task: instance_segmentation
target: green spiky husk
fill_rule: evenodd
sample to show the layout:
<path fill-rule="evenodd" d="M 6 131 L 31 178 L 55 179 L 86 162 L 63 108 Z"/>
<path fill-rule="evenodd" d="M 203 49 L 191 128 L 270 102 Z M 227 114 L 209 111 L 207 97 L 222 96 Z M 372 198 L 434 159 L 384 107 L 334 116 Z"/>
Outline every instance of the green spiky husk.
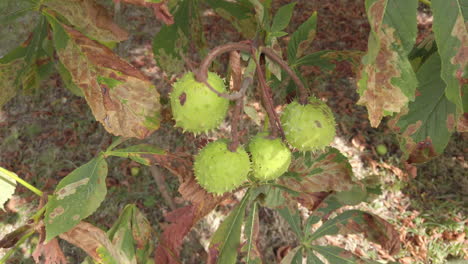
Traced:
<path fill-rule="evenodd" d="M 170 96 L 171 107 L 174 120 L 176 121 L 176 126 L 182 128 L 186 131 L 197 133 L 202 133 L 217 128 L 221 123 L 225 119 L 229 105 L 229 100 L 225 98 L 220 97 L 203 84 L 196 81 L 192 72 L 189 72 L 173 84 L 173 90 Z M 222 93 L 226 92 L 226 87 L 223 80 L 215 73 L 209 72 L 207 82 L 216 90 Z"/>
<path fill-rule="evenodd" d="M 195 176 L 198 183 L 207 191 L 219 195 L 233 190 L 238 187 L 247 180 L 247 177 L 250 170 L 250 161 L 249 156 L 242 146 L 239 146 L 235 152 L 231 152 L 228 148 L 227 142 L 224 140 L 219 140 L 208 144 L 195 156 L 194 169 Z"/>
<path fill-rule="evenodd" d="M 286 106 L 281 116 L 281 120 L 287 141 L 294 147 L 301 151 L 312 151 L 324 148 L 331 143 L 336 133 L 334 116 L 330 108 L 323 102 L 318 99 L 311 97 L 307 105 L 302 105 L 295 101 Z"/>
<path fill-rule="evenodd" d="M 253 176 L 258 179 L 263 180 L 272 180 L 277 178 L 287 171 L 291 162 L 291 152 L 289 149 L 279 138 L 273 139 L 268 138 L 266 133 L 262 133 L 252 138 L 249 144 L 249 150 L 252 160 Z"/>

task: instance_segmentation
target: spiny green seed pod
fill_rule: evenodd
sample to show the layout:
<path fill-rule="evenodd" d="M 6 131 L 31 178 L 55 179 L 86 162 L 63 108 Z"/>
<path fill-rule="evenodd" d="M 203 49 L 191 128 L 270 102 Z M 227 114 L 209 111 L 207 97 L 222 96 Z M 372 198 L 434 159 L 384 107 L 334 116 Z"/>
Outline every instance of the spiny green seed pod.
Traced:
<path fill-rule="evenodd" d="M 249 156 L 243 147 L 239 146 L 235 152 L 231 152 L 228 148 L 228 143 L 224 140 L 218 140 L 208 144 L 195 156 L 194 171 L 196 179 L 203 188 L 209 192 L 219 195 L 233 190 L 241 185 L 247 178 L 250 168 L 250 161 Z"/>
<path fill-rule="evenodd" d="M 301 151 L 311 151 L 323 148 L 329 145 L 332 141 L 335 135 L 335 123 L 332 111 L 326 104 L 318 99 L 311 97 L 307 105 L 302 105 L 295 101 L 286 106 L 281 116 L 281 120 L 287 141 L 294 147 Z"/>
<path fill-rule="evenodd" d="M 212 91 L 204 84 L 196 81 L 192 72 L 188 72 L 173 85 L 173 90 L 170 96 L 171 105 L 173 117 L 176 122 L 176 126 L 182 128 L 186 131 L 197 133 L 205 132 L 209 130 L 217 128 L 226 116 L 229 105 L 229 100 L 225 98 L 220 97 Z M 209 72 L 207 82 L 216 90 L 222 93 L 226 92 L 226 87 L 223 80 L 215 73 Z"/>
<path fill-rule="evenodd" d="M 251 155 L 253 171 L 254 177 L 261 180 L 272 180 L 277 178 L 287 171 L 291 162 L 291 152 L 287 146 L 278 138 L 274 139 L 270 139 L 266 133 L 261 133 L 254 137 L 249 144 L 249 151 Z"/>

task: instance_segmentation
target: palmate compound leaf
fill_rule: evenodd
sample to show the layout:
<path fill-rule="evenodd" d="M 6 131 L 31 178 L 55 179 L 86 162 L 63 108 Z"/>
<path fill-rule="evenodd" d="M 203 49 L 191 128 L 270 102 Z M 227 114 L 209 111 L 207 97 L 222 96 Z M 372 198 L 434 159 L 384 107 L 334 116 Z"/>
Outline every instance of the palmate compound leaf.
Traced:
<path fill-rule="evenodd" d="M 332 246 L 321 246 L 315 245 L 310 247 L 312 250 L 318 253 L 328 260 L 329 263 L 352 264 L 379 264 L 380 262 L 369 260 L 365 260 L 344 249 L 338 247 Z M 323 263 L 321 262 L 311 262 L 314 263 Z"/>
<path fill-rule="evenodd" d="M 73 81 L 82 91 L 96 119 L 103 124 L 104 128 L 111 134 L 126 137 L 135 137 L 141 139 L 146 137 L 159 128 L 160 114 L 159 94 L 154 86 L 140 71 L 121 59 L 108 48 L 88 38 L 81 33 L 65 25 L 61 25 L 53 16 L 47 16 L 54 32 L 54 42 L 60 61 L 70 73 Z"/>
<path fill-rule="evenodd" d="M 445 84 L 440 76 L 441 62 L 438 53 L 433 53 L 418 70 L 417 75 L 419 81 L 418 94 L 415 101 L 409 104 L 408 109 L 398 115 L 389 122 L 390 127 L 397 133 L 401 148 L 404 154 L 402 158 L 411 163 L 422 163 L 442 153 L 446 146 L 455 127 L 456 106 L 445 95 Z"/>
<path fill-rule="evenodd" d="M 105 7 L 100 5 L 93 0 L 44 0 L 43 5 L 59 14 L 72 26 L 87 36 L 98 41 L 108 43 L 124 41 L 128 38 L 128 33 L 113 22 L 112 16 Z"/>
<path fill-rule="evenodd" d="M 417 0 L 398 1 L 388 0 L 366 0 L 366 8 L 371 28 L 368 45 L 368 52 L 363 58 L 363 63 L 358 81 L 358 92 L 360 96 L 358 103 L 366 106 L 368 111 L 370 123 L 374 127 L 378 126 L 383 116 L 394 113 L 400 112 L 402 108 L 406 106 L 408 102 L 413 100 L 417 81 L 415 74 L 407 57 L 413 46 L 417 34 L 416 21 Z"/>
<path fill-rule="evenodd" d="M 445 94 L 449 101 L 456 105 L 458 115 L 464 112 L 468 112 L 468 103 L 466 95 L 468 92 L 468 49 L 467 14 L 462 11 L 467 5 L 465 0 L 433 0 L 431 9 L 434 17 L 433 28 L 434 34 L 441 60 L 441 69 L 440 74 L 445 84 Z"/>
<path fill-rule="evenodd" d="M 83 219 L 95 212 L 105 197 L 107 190 L 105 182 L 107 175 L 107 163 L 103 157 L 99 156 L 76 169 L 59 182 L 54 193 L 49 200 L 46 206 L 46 211 L 44 220 L 46 231 L 46 242 L 60 234 L 66 232 L 78 224 Z"/>

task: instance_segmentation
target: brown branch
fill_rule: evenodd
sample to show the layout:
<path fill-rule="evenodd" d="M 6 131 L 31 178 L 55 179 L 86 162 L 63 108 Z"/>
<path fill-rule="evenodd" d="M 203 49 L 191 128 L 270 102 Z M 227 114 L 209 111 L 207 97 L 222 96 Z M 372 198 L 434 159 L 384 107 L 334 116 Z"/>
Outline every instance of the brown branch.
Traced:
<path fill-rule="evenodd" d="M 161 168 L 154 166 L 150 166 L 150 170 L 153 177 L 155 181 L 161 195 L 171 210 L 175 210 L 176 208 L 175 204 L 172 198 L 169 194 L 167 190 L 165 179 Z"/>
<path fill-rule="evenodd" d="M 300 95 L 300 99 L 299 100 L 301 104 L 307 104 L 308 93 L 307 90 L 302 82 L 295 72 L 294 72 L 284 60 L 275 53 L 275 51 L 267 47 L 260 47 L 260 52 L 264 54 L 270 59 L 276 63 L 285 71 L 286 71 L 295 83 L 299 90 Z"/>

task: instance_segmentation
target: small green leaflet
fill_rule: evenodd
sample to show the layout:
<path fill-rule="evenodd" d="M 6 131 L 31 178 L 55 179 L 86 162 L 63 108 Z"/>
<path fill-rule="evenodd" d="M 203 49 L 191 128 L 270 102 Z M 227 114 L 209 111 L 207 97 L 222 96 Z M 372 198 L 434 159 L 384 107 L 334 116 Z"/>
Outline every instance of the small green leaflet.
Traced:
<path fill-rule="evenodd" d="M 248 203 L 250 194 L 248 191 L 244 196 L 240 203 L 229 215 L 223 222 L 212 237 L 209 248 L 210 259 L 216 259 L 215 263 L 232 264 L 236 263 L 236 261 L 240 244 L 241 229 L 245 213 L 245 208 Z"/>
<path fill-rule="evenodd" d="M 291 228 L 300 240 L 302 237 L 302 231 L 300 215 L 298 214 L 298 210 L 291 209 L 286 206 L 283 207 L 278 209 L 277 208 L 278 213 L 287 221 Z"/>
<path fill-rule="evenodd" d="M 324 264 L 314 253 L 312 250 L 308 249 L 307 250 L 307 264 Z"/>
<path fill-rule="evenodd" d="M 107 191 L 105 180 L 107 176 L 107 164 L 104 157 L 100 156 L 93 159 L 87 163 L 76 169 L 59 182 L 54 193 L 49 200 L 46 206 L 46 211 L 44 220 L 46 229 L 46 243 L 58 235 L 68 231 L 79 223 L 83 219 L 94 213 L 104 199 Z"/>
<path fill-rule="evenodd" d="M 281 260 L 280 264 L 301 264 L 302 262 L 302 246 L 297 246 L 297 247 L 289 251 L 287 255 Z"/>
<path fill-rule="evenodd" d="M 16 181 L 10 176 L 8 176 L 12 174 L 16 175 L 16 174 L 12 172 L 1 167 L 0 168 L 0 209 L 5 210 L 4 208 L 4 204 L 12 197 L 15 191 L 16 185 Z"/>
<path fill-rule="evenodd" d="M 243 252 L 244 250 L 246 255 L 245 260 L 246 264 L 258 264 L 262 262 L 260 253 L 258 247 L 257 243 L 258 243 L 259 222 L 258 209 L 258 205 L 256 201 L 252 205 L 249 213 L 244 227 L 244 231 L 246 239 L 246 243 L 243 248 Z"/>
<path fill-rule="evenodd" d="M 288 25 L 292 16 L 293 11 L 296 4 L 296 2 L 292 2 L 279 8 L 274 17 L 273 20 L 270 32 L 272 33 L 277 32 L 279 32 L 285 29 Z"/>
<path fill-rule="evenodd" d="M 106 156 L 116 156 L 120 157 L 129 158 L 141 164 L 149 166 L 152 162 L 146 157 L 143 156 L 146 155 L 164 155 L 166 152 L 162 149 L 146 144 L 138 144 L 140 145 L 136 145 L 129 147 L 121 149 L 114 150 L 106 152 L 105 153 Z"/>

